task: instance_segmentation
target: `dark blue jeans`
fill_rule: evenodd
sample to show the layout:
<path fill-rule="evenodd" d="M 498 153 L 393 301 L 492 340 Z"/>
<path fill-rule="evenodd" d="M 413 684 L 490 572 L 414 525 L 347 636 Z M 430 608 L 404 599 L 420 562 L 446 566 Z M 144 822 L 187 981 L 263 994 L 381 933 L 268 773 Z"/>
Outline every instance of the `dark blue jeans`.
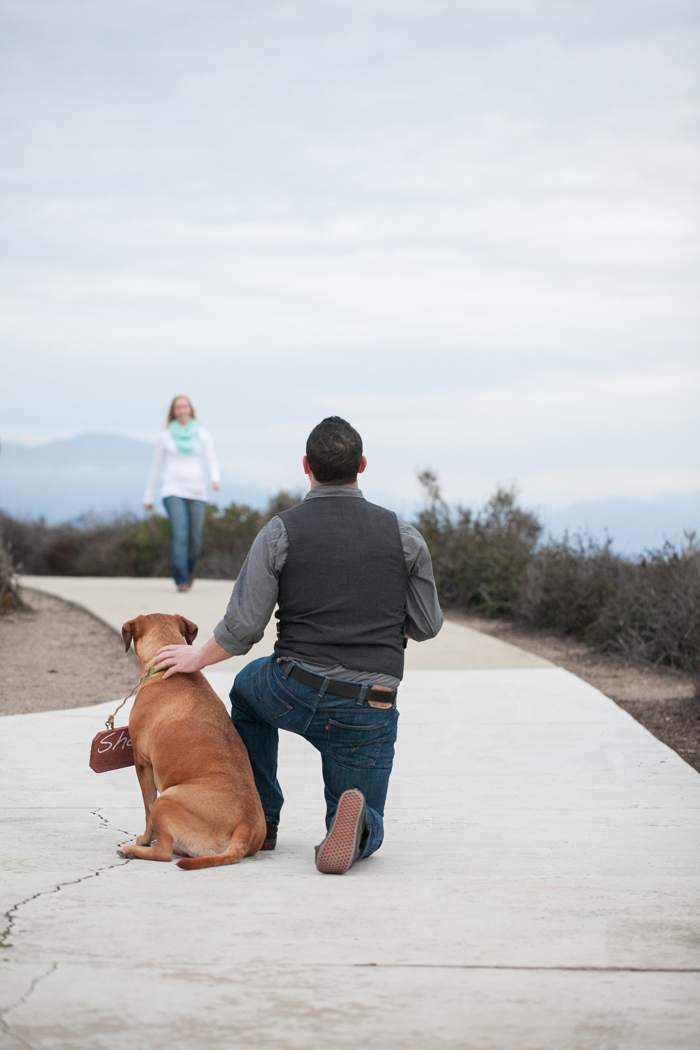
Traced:
<path fill-rule="evenodd" d="M 170 522 L 171 544 L 171 558 L 174 581 L 178 585 L 187 584 L 200 556 L 202 546 L 203 528 L 206 510 L 206 502 L 202 500 L 187 499 L 175 496 L 168 496 L 163 499 Z"/>
<path fill-rule="evenodd" d="M 361 856 L 366 858 L 378 849 L 383 839 L 383 814 L 394 754 L 398 716 L 396 707 L 385 709 L 371 707 L 363 697 L 347 698 L 307 686 L 286 675 L 272 656 L 251 661 L 236 677 L 230 694 L 233 723 L 246 745 L 266 818 L 270 822 L 278 824 L 284 799 L 277 777 L 278 729 L 282 728 L 304 737 L 321 753 L 326 805 L 326 825 L 328 829 L 343 791 L 358 788 L 366 798 L 368 835 Z"/>

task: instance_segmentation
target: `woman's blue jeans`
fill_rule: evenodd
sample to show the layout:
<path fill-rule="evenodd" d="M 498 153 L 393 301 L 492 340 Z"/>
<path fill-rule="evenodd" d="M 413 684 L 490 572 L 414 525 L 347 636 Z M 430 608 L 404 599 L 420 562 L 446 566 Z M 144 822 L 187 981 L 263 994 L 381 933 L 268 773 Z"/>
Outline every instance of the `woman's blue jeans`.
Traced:
<path fill-rule="evenodd" d="M 171 544 L 171 560 L 174 580 L 177 585 L 187 584 L 201 553 L 206 504 L 203 500 L 188 499 L 175 496 L 168 496 L 163 499 L 170 522 Z"/>
<path fill-rule="evenodd" d="M 398 712 L 395 706 L 387 709 L 371 707 L 365 697 L 347 698 L 307 686 L 288 676 L 289 664 L 283 672 L 274 656 L 253 660 L 237 675 L 231 690 L 232 720 L 247 748 L 267 822 L 278 824 L 284 799 L 277 777 L 278 729 L 285 729 L 306 738 L 321 753 L 326 805 L 326 825 L 328 829 L 343 791 L 359 788 L 367 802 L 366 816 L 368 833 L 361 856 L 366 858 L 378 849 L 383 839 L 383 816 L 397 733 Z"/>

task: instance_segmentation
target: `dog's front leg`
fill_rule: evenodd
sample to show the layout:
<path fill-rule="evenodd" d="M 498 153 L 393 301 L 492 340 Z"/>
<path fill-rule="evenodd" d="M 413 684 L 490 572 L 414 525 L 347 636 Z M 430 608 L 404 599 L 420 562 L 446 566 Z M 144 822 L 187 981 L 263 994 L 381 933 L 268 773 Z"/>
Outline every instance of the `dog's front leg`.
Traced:
<path fill-rule="evenodd" d="M 149 846 L 154 837 L 154 833 L 151 816 L 151 809 L 157 797 L 157 793 L 152 764 L 141 761 L 136 761 L 136 770 L 142 792 L 146 818 L 146 827 L 143 835 L 139 836 L 136 841 L 139 846 Z"/>

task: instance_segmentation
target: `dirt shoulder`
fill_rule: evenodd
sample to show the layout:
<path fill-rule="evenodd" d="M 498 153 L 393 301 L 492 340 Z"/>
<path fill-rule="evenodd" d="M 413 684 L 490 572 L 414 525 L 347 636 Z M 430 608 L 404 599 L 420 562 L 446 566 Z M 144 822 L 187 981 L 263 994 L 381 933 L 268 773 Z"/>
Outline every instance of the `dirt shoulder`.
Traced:
<path fill-rule="evenodd" d="M 125 696 L 139 679 L 139 665 L 133 653 L 125 654 L 122 641 L 113 630 L 86 611 L 62 600 L 37 591 L 23 588 L 23 597 L 30 607 L 28 611 L 14 611 L 0 614 L 0 716 L 87 706 Z"/>
<path fill-rule="evenodd" d="M 531 630 L 507 622 L 481 618 L 450 611 L 446 615 L 455 621 L 503 640 L 544 658 L 569 671 L 591 684 L 613 700 L 663 742 L 673 749 L 696 770 L 700 771 L 700 699 L 697 682 L 690 676 L 679 672 L 642 665 L 618 654 L 595 652 L 584 644 L 550 632 Z"/>

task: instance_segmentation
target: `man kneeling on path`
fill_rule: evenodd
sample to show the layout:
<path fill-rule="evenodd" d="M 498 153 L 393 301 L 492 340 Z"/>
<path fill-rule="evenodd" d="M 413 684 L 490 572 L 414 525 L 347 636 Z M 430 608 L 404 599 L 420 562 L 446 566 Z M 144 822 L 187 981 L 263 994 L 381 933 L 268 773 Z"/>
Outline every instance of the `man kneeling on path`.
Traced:
<path fill-rule="evenodd" d="M 171 645 L 160 650 L 154 666 L 167 669 L 164 679 L 177 672 L 191 672 L 248 651 L 261 637 L 277 603 L 278 633 L 274 656 L 253 660 L 237 675 L 231 692 L 232 720 L 247 747 L 269 830 L 264 848 L 274 849 L 284 796 L 277 779 L 278 728 L 302 735 L 321 753 L 326 803 L 327 838 L 316 848 L 316 868 L 325 873 L 344 874 L 357 859 L 370 856 L 382 844 L 384 807 L 393 760 L 398 718 L 396 694 L 403 672 L 406 637 L 420 641 L 435 637 L 443 624 L 428 549 L 420 533 L 394 513 L 365 501 L 356 479 L 366 466 L 360 434 L 341 417 L 328 417 L 309 434 L 303 465 L 311 487 L 302 503 L 272 518 L 255 540 L 238 577 L 225 616 L 202 649 Z"/>

